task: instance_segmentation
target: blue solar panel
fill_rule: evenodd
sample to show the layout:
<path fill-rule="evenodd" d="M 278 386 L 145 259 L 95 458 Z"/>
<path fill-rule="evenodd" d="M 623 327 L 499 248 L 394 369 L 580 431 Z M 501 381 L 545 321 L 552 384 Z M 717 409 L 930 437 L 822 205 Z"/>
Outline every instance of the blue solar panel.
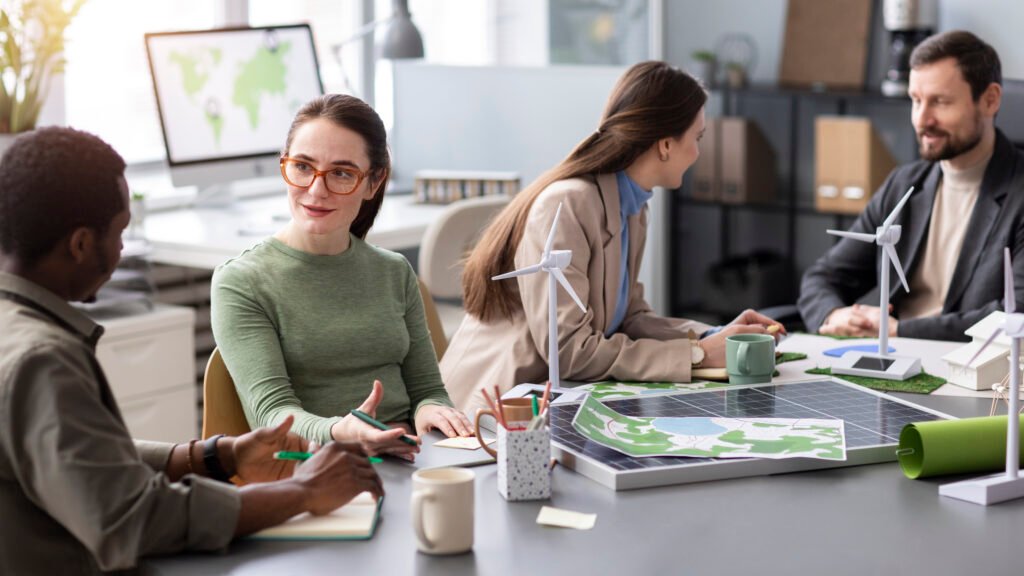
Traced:
<path fill-rule="evenodd" d="M 819 418 L 844 420 L 848 460 L 844 463 L 802 458 L 784 460 L 671 457 L 634 458 L 590 441 L 576 431 L 571 424 L 579 405 L 552 405 L 551 410 L 552 441 L 570 456 L 561 458 L 564 463 L 602 483 L 618 489 L 698 481 L 723 478 L 895 460 L 894 449 L 900 430 L 908 423 L 941 419 L 945 416 L 854 385 L 831 380 L 813 382 L 733 388 L 604 401 L 605 405 L 625 415 L 649 417 L 655 416 L 676 417 L 706 416 L 744 418 Z M 618 473 L 627 471 L 641 473 L 646 470 L 653 471 L 650 475 L 632 474 L 628 480 L 620 479 Z M 686 471 L 687 466 L 695 469 L 691 474 Z M 671 469 L 667 474 L 656 472 Z"/>

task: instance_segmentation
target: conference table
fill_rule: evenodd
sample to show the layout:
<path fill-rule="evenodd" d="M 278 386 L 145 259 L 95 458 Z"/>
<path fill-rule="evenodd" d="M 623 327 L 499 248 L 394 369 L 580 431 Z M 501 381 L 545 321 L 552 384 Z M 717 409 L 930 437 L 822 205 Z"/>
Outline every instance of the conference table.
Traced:
<path fill-rule="evenodd" d="M 417 551 L 409 510 L 414 466 L 388 459 L 377 466 L 387 492 L 376 534 L 370 541 L 298 542 L 235 541 L 226 554 L 188 554 L 143 560 L 142 573 L 163 575 L 401 574 L 874 574 L 1021 574 L 1022 564 L 1016 557 L 1024 530 L 1024 499 L 986 507 L 938 496 L 938 485 L 960 478 L 907 480 L 895 462 L 615 492 L 560 465 L 554 468 L 550 501 L 507 503 L 497 491 L 496 464 L 475 467 L 475 543 L 472 552 L 453 556 L 430 556 Z M 991 400 L 987 398 L 893 393 L 898 398 L 958 417 L 988 415 Z M 535 522 L 542 505 L 597 514 L 596 527 L 587 531 L 546 527 Z M 944 367 L 938 357 L 959 344 L 893 338 L 892 343 L 900 352 L 931 351 L 922 357 L 926 371 L 942 376 Z M 814 337 L 798 336 L 781 343 L 780 350 L 810 349 Z M 783 363 L 779 381 L 798 381 L 801 372 Z M 805 363 L 818 363 L 822 340 Z"/>

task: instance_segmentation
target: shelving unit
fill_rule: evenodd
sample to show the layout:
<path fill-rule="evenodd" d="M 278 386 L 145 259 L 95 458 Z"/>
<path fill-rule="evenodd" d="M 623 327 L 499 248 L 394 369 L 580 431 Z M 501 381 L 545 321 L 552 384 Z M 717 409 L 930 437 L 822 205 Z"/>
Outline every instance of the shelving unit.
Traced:
<path fill-rule="evenodd" d="M 672 315 L 697 317 L 716 322 L 726 321 L 743 309 L 795 303 L 802 273 L 833 243 L 823 232 L 830 227 L 847 228 L 856 217 L 818 212 L 814 206 L 814 120 L 821 115 L 851 115 L 868 117 L 899 164 L 917 159 L 916 140 L 910 120 L 912 106 L 908 98 L 887 98 L 874 91 L 814 91 L 773 86 L 754 86 L 740 90 L 712 89 L 706 111 L 707 116 L 740 116 L 756 122 L 773 148 L 776 156 L 777 200 L 769 204 L 727 204 L 691 198 L 692 183 L 688 175 L 681 190 L 672 195 L 670 237 Z M 742 258 L 757 253 L 779 257 L 761 279 L 748 277 L 748 286 L 760 283 L 761 291 L 718 285 L 710 280 L 716 267 L 735 258 Z"/>

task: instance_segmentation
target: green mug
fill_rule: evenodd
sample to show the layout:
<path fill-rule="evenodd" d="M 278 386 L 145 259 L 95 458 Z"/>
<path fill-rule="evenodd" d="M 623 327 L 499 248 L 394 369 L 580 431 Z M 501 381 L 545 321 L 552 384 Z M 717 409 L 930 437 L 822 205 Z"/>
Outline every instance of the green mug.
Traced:
<path fill-rule="evenodd" d="M 775 369 L 775 340 L 772 335 L 764 334 L 737 334 L 726 338 L 726 365 L 730 384 L 747 384 L 771 382 L 772 376 Z"/>

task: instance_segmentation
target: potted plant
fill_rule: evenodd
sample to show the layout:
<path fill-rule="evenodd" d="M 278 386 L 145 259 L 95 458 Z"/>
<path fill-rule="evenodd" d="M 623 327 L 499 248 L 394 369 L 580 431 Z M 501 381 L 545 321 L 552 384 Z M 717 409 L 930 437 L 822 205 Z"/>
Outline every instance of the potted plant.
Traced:
<path fill-rule="evenodd" d="M 744 87 L 747 81 L 746 68 L 742 63 L 736 62 L 728 62 L 725 66 L 727 82 L 730 88 L 738 89 Z"/>
<path fill-rule="evenodd" d="M 49 92 L 51 80 L 64 71 L 64 32 L 86 0 L 13 0 L 2 4 L 0 8 L 0 134 L 9 135 L 8 140 L 18 133 L 34 129 Z"/>
<path fill-rule="evenodd" d="M 706 50 L 697 50 L 691 54 L 691 59 L 693 63 L 690 71 L 692 75 L 704 82 L 707 87 L 713 87 L 715 84 L 716 60 L 714 52 Z"/>

